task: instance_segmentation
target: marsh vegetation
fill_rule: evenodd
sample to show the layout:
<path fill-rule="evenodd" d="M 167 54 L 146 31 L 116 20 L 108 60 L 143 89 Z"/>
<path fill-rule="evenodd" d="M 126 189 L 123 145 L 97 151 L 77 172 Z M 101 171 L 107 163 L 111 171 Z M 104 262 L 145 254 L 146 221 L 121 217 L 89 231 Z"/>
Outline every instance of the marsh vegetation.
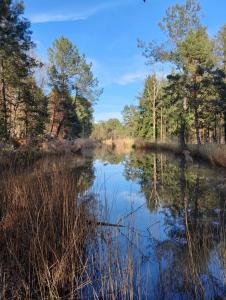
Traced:
<path fill-rule="evenodd" d="M 0 299 L 113 299 L 185 300 L 196 299 L 222 300 L 226 298 L 226 171 L 218 166 L 226 167 L 226 125 L 226 26 L 222 24 L 214 38 L 209 35 L 208 28 L 203 25 L 200 6 L 197 0 L 187 0 L 183 3 L 170 6 L 166 11 L 160 23 L 163 41 L 147 43 L 139 41 L 139 45 L 150 67 L 136 105 L 125 105 L 121 122 L 110 112 L 111 119 L 94 123 L 94 106 L 103 91 L 93 72 L 92 63 L 71 40 L 64 36 L 57 37 L 48 48 L 48 61 L 44 64 L 35 54 L 30 22 L 24 16 L 24 1 L 0 0 Z M 130 84 L 134 79 L 133 73 L 121 77 Z M 164 76 L 160 76 L 160 66 L 166 66 L 167 71 Z M 88 37 L 87 45 L 91 45 L 90 34 L 81 34 Z M 114 77 L 112 87 L 120 83 Z M 104 47 L 98 36 L 99 47 Z"/>
<path fill-rule="evenodd" d="M 225 203 L 226 189 L 226 173 L 201 164 L 187 164 L 183 157 L 176 157 L 170 154 L 135 152 L 128 154 L 117 154 L 110 148 L 104 150 L 100 148 L 94 154 L 86 157 L 73 156 L 69 154 L 45 157 L 30 161 L 26 166 L 22 165 L 12 166 L 1 172 L 1 214 L 0 293 L 2 299 L 133 299 L 221 299 L 226 295 L 225 286 L 226 272 L 225 267 L 226 235 L 225 231 L 226 211 Z"/>

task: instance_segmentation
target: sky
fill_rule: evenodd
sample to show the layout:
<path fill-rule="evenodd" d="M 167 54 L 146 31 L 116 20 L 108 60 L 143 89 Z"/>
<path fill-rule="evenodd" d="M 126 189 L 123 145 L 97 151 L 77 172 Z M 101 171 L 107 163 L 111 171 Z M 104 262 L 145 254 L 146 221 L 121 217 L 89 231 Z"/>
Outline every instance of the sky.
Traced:
<path fill-rule="evenodd" d="M 142 55 L 142 50 L 137 47 L 137 38 L 147 42 L 152 41 L 163 41 L 165 37 L 158 27 L 158 23 L 164 15 L 164 13 L 168 6 L 175 4 L 176 0 L 146 0 L 145 4 L 142 0 L 25 0 L 25 15 L 31 22 L 33 34 L 33 39 L 36 44 L 36 51 L 39 57 L 45 62 L 47 62 L 47 50 L 56 38 L 64 36 L 71 40 L 78 48 L 80 52 L 85 54 L 88 61 L 93 63 L 93 73 L 99 80 L 100 85 L 103 89 L 103 93 L 94 107 L 94 117 L 96 122 L 113 118 L 117 118 L 121 119 L 121 112 L 125 105 L 137 104 L 137 98 L 142 91 L 143 84 L 146 76 L 153 71 L 150 66 L 146 65 L 145 59 Z M 203 24 L 207 26 L 210 36 L 214 36 L 222 25 L 226 22 L 226 0 L 201 0 Z M 168 68 L 167 65 L 162 67 L 157 71 L 161 74 L 165 74 Z M 178 0 L 179 4 L 184 1 Z"/>

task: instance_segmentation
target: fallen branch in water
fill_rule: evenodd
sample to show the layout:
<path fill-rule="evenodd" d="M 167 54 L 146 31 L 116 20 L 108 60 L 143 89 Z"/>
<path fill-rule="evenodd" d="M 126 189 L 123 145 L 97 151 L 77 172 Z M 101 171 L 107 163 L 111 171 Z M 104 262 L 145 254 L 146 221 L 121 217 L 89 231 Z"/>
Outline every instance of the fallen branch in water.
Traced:
<path fill-rule="evenodd" d="M 92 224 L 93 226 L 93 224 L 97 226 L 102 226 L 117 227 L 126 227 L 120 224 L 114 224 L 106 222 L 91 220 L 93 221 L 89 220 L 88 223 L 88 224 Z"/>

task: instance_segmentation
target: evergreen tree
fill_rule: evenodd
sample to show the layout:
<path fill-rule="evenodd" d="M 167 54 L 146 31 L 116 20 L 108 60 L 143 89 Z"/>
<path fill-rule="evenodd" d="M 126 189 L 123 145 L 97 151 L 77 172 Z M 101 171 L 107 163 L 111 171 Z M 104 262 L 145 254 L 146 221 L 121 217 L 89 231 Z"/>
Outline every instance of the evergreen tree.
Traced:
<path fill-rule="evenodd" d="M 144 91 L 142 97 L 140 97 L 139 102 L 139 118 L 138 122 L 137 131 L 138 136 L 152 138 L 154 142 L 155 141 L 157 140 L 157 123 L 160 110 L 161 102 L 161 81 L 159 81 L 155 75 L 151 75 L 153 76 L 150 76 L 146 79 L 145 84 Z"/>
<path fill-rule="evenodd" d="M 223 113 L 224 125 L 224 140 L 226 144 L 226 25 L 224 25 L 220 30 L 217 37 L 216 41 L 217 47 L 216 45 L 217 50 L 217 54 L 216 55 L 219 63 L 217 73 L 216 71 L 215 81 L 216 87 L 219 94 L 219 103 L 220 109 Z"/>
<path fill-rule="evenodd" d="M 50 85 L 52 88 L 52 93 L 50 97 L 50 101 L 49 110 L 51 120 L 50 129 L 50 133 L 56 137 L 60 136 L 65 137 L 69 135 L 74 136 L 76 129 L 76 121 L 77 121 L 74 109 L 73 101 L 71 95 L 75 78 L 78 74 L 80 59 L 79 55 L 78 50 L 66 37 L 61 37 L 53 43 L 53 47 L 49 49 L 49 63 L 50 61 L 49 76 Z"/>
<path fill-rule="evenodd" d="M 157 61 L 158 62 L 165 62 L 169 61 L 175 64 L 177 68 L 181 68 L 181 60 L 180 55 L 178 52 L 178 47 L 185 38 L 190 31 L 198 29 L 200 26 L 200 14 L 201 8 L 199 4 L 196 0 L 186 0 L 185 4 L 177 4 L 169 7 L 166 11 L 165 15 L 159 24 L 160 29 L 165 33 L 167 40 L 160 44 L 154 42 L 150 42 L 147 46 L 143 41 L 138 40 L 138 46 L 144 49 L 143 55 L 147 58 L 148 62 L 152 64 Z"/>
<path fill-rule="evenodd" d="M 24 90 L 27 82 L 27 78 L 31 76 L 34 67 L 37 66 L 37 62 L 29 55 L 29 51 L 33 48 L 34 45 L 31 39 L 30 23 L 22 16 L 24 10 L 23 1 L 1 0 L 0 3 L 0 80 L 1 84 L 0 93 L 0 106 L 1 134 L 7 139 L 11 136 L 10 127 L 10 120 L 13 107 L 16 107 L 25 100 L 21 97 L 21 90 Z"/>
<path fill-rule="evenodd" d="M 203 111 L 208 105 L 208 99 L 210 95 L 210 92 L 213 79 L 211 70 L 212 71 L 214 67 L 213 43 L 209 39 L 205 28 L 200 27 L 195 31 L 191 30 L 186 37 L 179 46 L 179 51 L 183 67 L 184 75 L 184 79 L 185 79 L 188 98 L 188 104 L 194 112 L 194 116 L 197 142 L 199 145 L 201 142 L 200 136 L 201 120 L 201 116 Z"/>
<path fill-rule="evenodd" d="M 43 135 L 45 129 L 45 125 L 47 120 L 47 105 L 48 101 L 42 90 L 37 85 L 33 77 L 27 79 L 26 84 L 21 88 L 19 92 L 19 97 L 23 100 L 19 101 L 15 101 L 15 104 L 11 110 L 10 119 L 10 128 L 11 136 L 15 137 L 28 138 L 35 138 Z"/>
<path fill-rule="evenodd" d="M 123 110 L 122 112 L 123 120 L 124 125 L 126 129 L 126 133 L 131 137 L 132 137 L 136 136 L 137 122 L 138 122 L 139 114 L 138 107 L 137 107 L 133 105 L 129 105 L 131 106 L 126 105 Z"/>
<path fill-rule="evenodd" d="M 80 55 L 78 50 L 66 37 L 62 37 L 54 42 L 53 46 L 49 50 L 49 59 L 50 63 L 49 74 L 50 85 L 52 88 L 52 92 L 50 98 L 49 112 L 50 114 L 50 133 L 56 137 L 64 137 L 87 136 L 91 129 L 92 115 L 92 104 L 98 97 L 101 91 L 97 89 L 98 83 L 91 70 L 92 65 L 87 63 L 84 55 Z"/>
<path fill-rule="evenodd" d="M 80 96 L 76 96 L 75 99 L 75 108 L 77 119 L 77 135 L 84 138 L 85 136 L 86 138 L 90 136 L 92 131 L 93 117 L 93 110 L 92 103 L 85 98 L 84 98 Z"/>

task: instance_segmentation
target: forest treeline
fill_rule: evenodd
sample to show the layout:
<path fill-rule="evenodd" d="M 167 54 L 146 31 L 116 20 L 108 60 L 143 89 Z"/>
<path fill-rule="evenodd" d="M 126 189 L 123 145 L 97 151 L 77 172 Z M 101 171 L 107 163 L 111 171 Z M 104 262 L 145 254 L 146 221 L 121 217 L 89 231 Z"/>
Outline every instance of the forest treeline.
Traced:
<path fill-rule="evenodd" d="M 155 42 L 146 43 L 138 40 L 138 45 L 142 50 L 152 71 L 145 81 L 142 94 L 138 96 L 138 105 L 126 105 L 122 113 L 124 119 L 120 126 L 116 120 L 111 120 L 117 129 L 113 131 L 109 129 L 109 121 L 96 125 L 94 136 L 100 136 L 102 132 L 107 138 L 117 136 L 117 138 L 126 136 L 146 138 L 154 142 L 158 141 L 165 142 L 177 139 L 182 146 L 188 143 L 226 143 L 226 24 L 220 28 L 216 36 L 210 38 L 207 29 L 201 22 L 201 9 L 199 3 L 195 0 L 187 0 L 181 5 L 177 4 L 169 7 L 159 25 L 165 36 L 165 41 L 160 44 Z M 170 70 L 163 75 L 160 71 L 162 66 Z"/>
<path fill-rule="evenodd" d="M 76 46 L 64 36 L 60 37 L 56 40 L 48 51 L 48 62 L 44 64 L 37 57 L 34 52 L 35 46 L 32 37 L 30 22 L 23 16 L 24 12 L 24 8 L 23 1 L 4 0 L 0 0 L 0 137 L 3 141 L 23 139 L 28 140 L 34 140 L 48 134 L 55 138 L 63 138 L 86 137 L 90 135 L 92 129 L 93 115 L 93 104 L 98 98 L 101 92 L 98 86 L 98 81 L 94 76 L 92 72 L 92 64 L 87 62 L 85 55 L 80 53 Z"/>
<path fill-rule="evenodd" d="M 34 53 L 35 47 L 32 37 L 30 22 L 23 16 L 24 6 L 22 1 L 0 0 L 0 138 L 5 141 L 17 139 L 34 140 L 48 134 L 55 138 L 89 137 L 94 126 L 92 136 L 99 140 L 107 138 L 129 137 L 140 137 L 155 141 L 166 142 L 177 138 L 182 146 L 188 143 L 225 143 L 226 139 L 226 25 L 222 25 L 215 37 L 210 37 L 206 28 L 201 21 L 201 9 L 199 3 L 195 0 L 187 0 L 181 5 L 177 4 L 169 7 L 159 25 L 165 36 L 165 41 L 161 43 L 151 42 L 147 44 L 139 40 L 138 45 L 142 50 L 151 70 L 145 81 L 142 94 L 138 96 L 138 105 L 126 105 L 122 113 L 124 122 L 113 119 L 93 125 L 93 105 L 102 92 L 97 81 L 92 72 L 92 65 L 73 43 L 63 36 L 54 41 L 48 52 L 48 62 L 43 64 Z M 159 72 L 162 65 L 169 71 Z"/>

